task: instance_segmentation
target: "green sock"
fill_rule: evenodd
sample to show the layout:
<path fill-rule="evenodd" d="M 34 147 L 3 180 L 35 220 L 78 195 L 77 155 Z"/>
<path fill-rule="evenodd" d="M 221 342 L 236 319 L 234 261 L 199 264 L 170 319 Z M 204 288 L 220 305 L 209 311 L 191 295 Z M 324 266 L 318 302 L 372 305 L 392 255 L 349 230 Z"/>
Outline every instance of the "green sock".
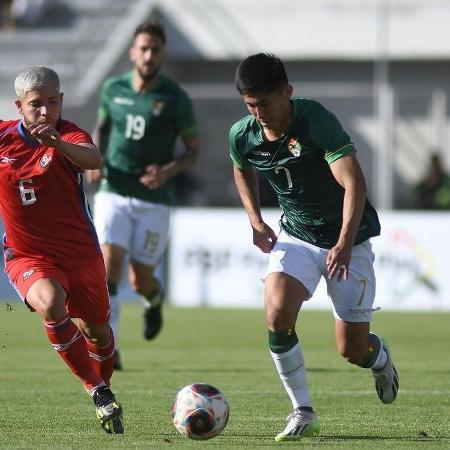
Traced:
<path fill-rule="evenodd" d="M 368 352 L 359 366 L 365 368 L 371 368 L 374 364 L 378 357 L 382 348 L 382 343 L 380 339 L 377 335 L 373 333 L 369 333 L 369 345 Z"/>
<path fill-rule="evenodd" d="M 270 350 L 274 353 L 284 353 L 288 351 L 292 348 L 299 342 L 296 334 L 295 329 L 289 329 L 285 331 L 275 332 L 269 329 L 268 331 L 269 345 Z"/>

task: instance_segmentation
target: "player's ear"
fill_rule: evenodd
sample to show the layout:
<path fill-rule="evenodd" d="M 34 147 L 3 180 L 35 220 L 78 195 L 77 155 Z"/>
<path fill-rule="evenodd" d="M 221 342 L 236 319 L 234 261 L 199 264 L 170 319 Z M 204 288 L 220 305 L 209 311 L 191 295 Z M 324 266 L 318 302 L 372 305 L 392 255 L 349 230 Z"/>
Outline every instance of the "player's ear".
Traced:
<path fill-rule="evenodd" d="M 21 115 L 23 114 L 22 104 L 21 100 L 18 99 L 16 100 L 15 101 L 16 108 Z"/>
<path fill-rule="evenodd" d="M 59 96 L 61 104 L 62 104 L 63 100 L 64 94 L 63 92 L 60 92 Z"/>
<path fill-rule="evenodd" d="M 286 95 L 290 98 L 292 97 L 293 91 L 293 86 L 290 84 L 288 84 L 286 88 Z"/>
<path fill-rule="evenodd" d="M 133 46 L 129 48 L 128 55 L 130 61 L 133 62 L 134 62 L 134 48 Z"/>

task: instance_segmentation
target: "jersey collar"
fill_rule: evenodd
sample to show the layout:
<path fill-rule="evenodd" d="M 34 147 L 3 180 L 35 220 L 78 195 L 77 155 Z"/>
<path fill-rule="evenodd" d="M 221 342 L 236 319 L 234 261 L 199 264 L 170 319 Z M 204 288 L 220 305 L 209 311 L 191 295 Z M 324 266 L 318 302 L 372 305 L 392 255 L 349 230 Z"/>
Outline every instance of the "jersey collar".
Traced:
<path fill-rule="evenodd" d="M 22 139 L 28 146 L 32 147 L 36 147 L 40 145 L 39 141 L 32 137 L 26 132 L 25 127 L 23 120 L 20 120 L 17 125 L 17 130 Z"/>

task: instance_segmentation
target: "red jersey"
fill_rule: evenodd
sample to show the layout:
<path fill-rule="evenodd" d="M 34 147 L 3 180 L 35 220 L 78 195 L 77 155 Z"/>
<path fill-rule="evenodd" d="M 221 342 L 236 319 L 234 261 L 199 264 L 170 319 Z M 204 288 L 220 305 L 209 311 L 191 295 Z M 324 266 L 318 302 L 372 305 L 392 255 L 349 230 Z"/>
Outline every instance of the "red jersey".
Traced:
<path fill-rule="evenodd" d="M 98 255 L 100 250 L 89 207 L 83 188 L 82 170 L 73 163 L 55 148 L 43 146 L 25 133 L 23 122 L 19 120 L 12 121 L 0 121 L 0 210 L 5 229 L 5 260 L 7 261 L 17 255 L 24 254 L 31 257 L 51 260 L 64 267 L 80 267 L 80 261 Z M 92 143 L 91 136 L 71 122 L 62 120 L 57 128 L 63 140 L 72 144 Z"/>

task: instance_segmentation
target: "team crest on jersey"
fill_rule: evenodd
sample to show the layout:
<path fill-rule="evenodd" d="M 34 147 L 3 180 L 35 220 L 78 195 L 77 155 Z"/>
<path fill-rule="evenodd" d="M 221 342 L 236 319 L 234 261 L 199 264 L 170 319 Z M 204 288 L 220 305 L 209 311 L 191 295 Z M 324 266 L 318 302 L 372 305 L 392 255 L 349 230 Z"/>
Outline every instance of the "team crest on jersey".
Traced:
<path fill-rule="evenodd" d="M 30 269 L 26 270 L 23 274 L 23 279 L 24 281 L 30 278 L 31 276 L 35 271 L 35 269 Z"/>
<path fill-rule="evenodd" d="M 165 104 L 163 101 L 156 101 L 153 103 L 152 112 L 153 116 L 160 116 L 160 115 Z"/>
<path fill-rule="evenodd" d="M 47 153 L 43 155 L 39 163 L 42 168 L 46 168 L 51 162 L 52 156 L 51 158 L 51 154 Z"/>
<path fill-rule="evenodd" d="M 291 137 L 288 144 L 288 148 L 291 153 L 296 157 L 300 156 L 301 151 L 302 149 L 301 145 L 298 141 L 298 138 L 292 137 Z"/>

